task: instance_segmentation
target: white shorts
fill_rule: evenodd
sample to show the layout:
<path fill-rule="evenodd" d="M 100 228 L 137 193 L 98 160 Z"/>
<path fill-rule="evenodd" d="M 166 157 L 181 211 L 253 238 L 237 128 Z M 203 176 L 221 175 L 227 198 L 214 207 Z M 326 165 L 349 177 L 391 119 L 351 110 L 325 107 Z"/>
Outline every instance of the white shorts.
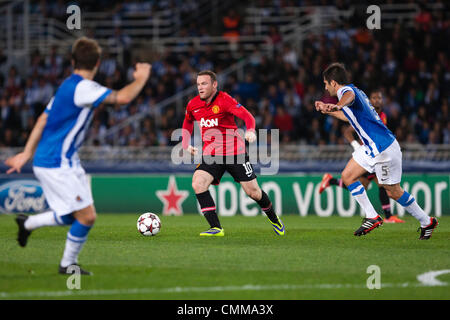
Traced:
<path fill-rule="evenodd" d="M 400 183 L 402 174 L 402 152 L 396 139 L 394 142 L 385 150 L 373 158 L 371 157 L 365 152 L 366 149 L 363 145 L 353 152 L 352 156 L 355 161 L 368 172 L 371 173 L 375 172 L 378 180 L 379 184 L 391 185 Z"/>
<path fill-rule="evenodd" d="M 33 167 L 34 174 L 40 182 L 46 199 L 51 209 L 59 216 L 65 215 L 85 208 L 93 204 L 93 200 L 89 182 L 84 170 L 81 166 L 76 167 L 62 168 L 53 168 Z"/>

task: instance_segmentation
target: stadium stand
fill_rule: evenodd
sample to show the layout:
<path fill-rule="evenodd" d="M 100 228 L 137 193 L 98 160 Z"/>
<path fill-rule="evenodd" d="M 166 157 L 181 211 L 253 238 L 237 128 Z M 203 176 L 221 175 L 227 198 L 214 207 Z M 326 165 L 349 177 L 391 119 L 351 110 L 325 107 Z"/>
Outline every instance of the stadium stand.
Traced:
<path fill-rule="evenodd" d="M 365 26 L 366 14 L 362 7 L 350 1 L 252 1 L 244 6 L 235 1 L 101 1 L 77 1 L 83 9 L 83 30 L 70 33 L 56 32 L 67 16 L 63 2 L 30 1 L 30 22 L 38 16 L 48 17 L 46 27 L 31 36 L 27 65 L 11 63 L 4 46 L 0 46 L 0 147 L 22 147 L 36 119 L 59 84 L 71 72 L 69 43 L 80 34 L 98 38 L 105 51 L 96 81 L 116 89 L 130 79 L 134 62 L 141 58 L 152 62 L 153 68 L 151 79 L 142 94 L 127 106 L 100 105 L 94 118 L 87 145 L 107 148 L 171 146 L 178 143 L 170 140 L 171 132 L 182 125 L 186 102 L 195 95 L 194 79 L 199 70 L 212 69 L 219 73 L 220 87 L 231 94 L 255 115 L 257 128 L 280 129 L 280 142 L 288 148 L 297 145 L 341 147 L 348 151 L 347 143 L 342 135 L 342 124 L 330 117 L 324 117 L 313 108 L 316 99 L 334 100 L 325 96 L 321 72 L 330 62 L 341 61 L 345 63 L 357 85 L 367 92 L 380 87 L 384 94 L 384 111 L 388 117 L 388 125 L 401 144 L 417 145 L 445 145 L 439 149 L 449 161 L 450 127 L 449 105 L 450 65 L 448 43 L 439 39 L 449 39 L 450 23 L 448 5 L 442 1 L 383 5 L 382 29 L 369 31 Z M 28 17 L 17 8 L 13 14 L 15 22 Z M 1 39 L 6 43 L 7 23 Z M 67 38 L 67 42 L 57 41 L 59 37 Z M 299 156 L 287 157 L 298 162 Z M 201 15 L 209 18 L 202 24 Z M 6 3 L 0 10 L 8 11 Z M 235 12 L 228 10 L 235 4 Z"/>

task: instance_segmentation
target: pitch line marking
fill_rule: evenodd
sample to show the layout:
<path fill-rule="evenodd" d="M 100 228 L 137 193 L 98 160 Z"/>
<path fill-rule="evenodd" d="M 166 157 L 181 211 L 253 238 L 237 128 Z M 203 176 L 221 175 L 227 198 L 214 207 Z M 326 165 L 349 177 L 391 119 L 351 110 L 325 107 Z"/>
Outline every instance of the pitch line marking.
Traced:
<path fill-rule="evenodd" d="M 253 291 L 276 290 L 290 290 L 313 289 L 365 289 L 367 285 L 343 284 L 322 284 L 300 285 L 255 285 L 250 284 L 241 286 L 226 286 L 204 287 L 183 287 L 161 288 L 143 288 L 121 289 L 78 290 L 50 291 L 7 292 L 0 292 L 0 298 L 6 299 L 24 297 L 35 297 L 39 298 L 46 297 L 70 297 L 87 296 L 110 295 L 148 294 L 155 293 L 178 293 L 201 292 L 216 292 L 239 291 Z M 421 283 L 383 283 L 380 288 L 395 288 L 418 287 L 433 286 L 433 285 Z M 448 286 L 450 283 L 442 282 L 439 286 Z"/>
<path fill-rule="evenodd" d="M 444 286 L 449 285 L 449 283 L 440 281 L 435 277 L 441 276 L 439 275 L 450 273 L 450 269 L 445 269 L 447 270 L 430 271 L 423 274 L 421 274 L 417 276 L 417 280 L 421 282 L 422 284 L 430 286 Z"/>

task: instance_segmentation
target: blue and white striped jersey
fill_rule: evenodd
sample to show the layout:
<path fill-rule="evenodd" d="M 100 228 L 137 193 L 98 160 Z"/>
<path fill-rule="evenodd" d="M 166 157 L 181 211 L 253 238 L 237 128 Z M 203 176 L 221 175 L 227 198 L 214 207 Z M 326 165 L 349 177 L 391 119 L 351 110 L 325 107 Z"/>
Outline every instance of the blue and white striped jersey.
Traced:
<path fill-rule="evenodd" d="M 64 80 L 53 97 L 48 104 L 44 112 L 48 113 L 48 118 L 36 151 L 34 156 L 33 165 L 38 167 L 55 168 L 71 166 L 79 163 L 77 152 L 83 141 L 88 127 L 92 119 L 94 110 L 109 94 L 112 90 L 98 84 L 94 81 L 88 80 L 76 74 L 73 74 Z"/>
<path fill-rule="evenodd" d="M 340 88 L 337 92 L 337 96 L 340 101 L 344 93 L 351 90 L 356 95 L 354 100 L 350 105 L 342 107 L 342 110 L 352 126 L 355 130 L 366 148 L 366 152 L 369 156 L 374 157 L 389 147 L 396 139 L 392 132 L 385 126 L 364 92 L 356 87 L 352 84 Z"/>

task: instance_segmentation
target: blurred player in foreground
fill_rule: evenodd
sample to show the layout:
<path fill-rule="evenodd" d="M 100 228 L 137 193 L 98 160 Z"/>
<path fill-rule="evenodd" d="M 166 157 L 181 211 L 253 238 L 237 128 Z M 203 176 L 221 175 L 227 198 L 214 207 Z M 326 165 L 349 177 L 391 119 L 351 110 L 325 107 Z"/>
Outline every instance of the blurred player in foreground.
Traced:
<path fill-rule="evenodd" d="M 197 77 L 197 88 L 199 94 L 188 103 L 183 126 L 183 137 L 182 142 L 183 148 L 192 154 L 196 154 L 198 149 L 189 144 L 195 120 L 199 122 L 203 144 L 202 163 L 197 166 L 193 176 L 192 185 L 204 216 L 210 225 L 210 229 L 199 234 L 202 236 L 224 236 L 224 230 L 221 225 L 217 214 L 214 201 L 208 189 L 211 184 L 219 184 L 224 172 L 228 171 L 236 182 L 240 183 L 246 194 L 258 203 L 272 224 L 274 232 L 278 235 L 285 235 L 285 227 L 274 211 L 272 204 L 268 196 L 258 185 L 255 173 L 246 153 L 245 142 L 236 130 L 235 116 L 244 120 L 246 125 L 245 140 L 251 143 L 256 140 L 255 127 L 255 120 L 248 110 L 226 93 L 218 90 L 218 84 L 215 73 L 211 71 L 201 71 Z"/>
<path fill-rule="evenodd" d="M 7 173 L 20 172 L 25 163 L 33 157 L 33 172 L 40 182 L 46 199 L 50 207 L 51 211 L 29 216 L 21 214 L 17 216 L 16 221 L 18 225 L 18 241 L 20 246 L 25 247 L 29 236 L 33 230 L 46 226 L 58 226 L 71 225 L 67 237 L 64 252 L 59 268 L 59 273 L 64 274 L 73 272 L 72 266 L 78 266 L 78 256 L 96 219 L 96 213 L 90 188 L 85 172 L 81 165 L 77 152 L 83 141 L 94 111 L 102 102 L 113 104 L 127 104 L 137 96 L 146 83 L 151 71 L 151 65 L 146 63 L 138 63 L 133 75 L 135 80 L 120 90 L 114 91 L 92 81 L 100 64 L 101 49 L 95 40 L 82 37 L 73 43 L 72 54 L 73 74 L 64 80 L 37 121 L 28 139 L 23 152 L 9 158 L 5 162 L 10 168 Z M 80 273 L 90 275 L 91 273 L 80 268 Z"/>
<path fill-rule="evenodd" d="M 366 216 L 363 220 L 361 227 L 354 232 L 355 237 L 364 235 L 383 224 L 383 219 L 378 215 L 368 198 L 364 187 L 359 180 L 366 172 L 371 173 L 375 172 L 380 185 L 385 188 L 389 196 L 395 200 L 420 222 L 420 240 L 425 240 L 430 238 L 438 223 L 436 218 L 428 216 L 419 206 L 414 197 L 400 187 L 402 171 L 402 155 L 400 147 L 394 135 L 383 123 L 364 92 L 348 82 L 347 73 L 343 64 L 333 62 L 323 73 L 325 88 L 332 96 L 338 96 L 338 104 L 326 104 L 321 101 L 315 101 L 316 110 L 333 116 L 344 121 L 348 121 L 356 132 L 363 143 L 362 147 L 356 149 L 342 173 L 343 182 L 364 211 Z"/>
<path fill-rule="evenodd" d="M 367 189 L 371 181 L 374 181 L 377 185 L 379 189 L 379 197 L 385 217 L 384 223 L 403 223 L 405 222 L 391 213 L 390 199 L 384 187 L 380 186 L 375 173 L 366 172 L 359 180 L 367 191 Z M 370 95 L 370 103 L 375 109 L 384 125 L 387 125 L 387 116 L 382 110 L 383 99 L 381 90 L 373 90 Z M 326 172 L 323 176 L 319 191 L 320 195 L 329 185 L 335 185 L 347 189 L 342 180 L 334 177 L 330 174 Z M 356 140 L 354 135 L 355 131 L 349 124 L 344 131 L 344 136 L 351 144 L 355 151 L 362 145 Z"/>

